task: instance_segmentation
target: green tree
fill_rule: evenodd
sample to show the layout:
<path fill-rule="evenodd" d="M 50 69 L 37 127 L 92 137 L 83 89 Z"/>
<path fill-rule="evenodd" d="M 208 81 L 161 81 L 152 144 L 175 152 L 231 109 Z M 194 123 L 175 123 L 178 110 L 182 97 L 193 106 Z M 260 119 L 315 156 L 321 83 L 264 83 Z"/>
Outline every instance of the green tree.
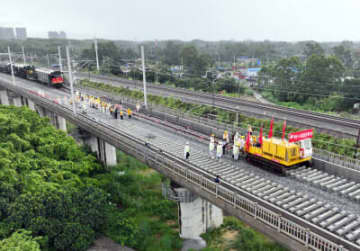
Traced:
<path fill-rule="evenodd" d="M 341 60 L 344 65 L 348 68 L 350 68 L 353 66 L 353 62 L 352 55 L 350 50 L 345 48 L 343 45 L 338 45 L 340 46 L 335 46 L 333 49 L 334 55 Z"/>
<path fill-rule="evenodd" d="M 173 41 L 167 41 L 165 47 L 163 51 L 163 60 L 162 58 L 163 63 L 170 65 L 180 65 L 181 63 L 180 58 L 181 58 L 180 54 L 181 50 L 181 45 L 176 43 Z"/>
<path fill-rule="evenodd" d="M 30 231 L 23 230 L 19 230 L 15 232 L 9 237 L 9 238 L 1 240 L 0 243 L 0 251 L 40 251 L 40 246 L 38 242 L 41 238 L 37 237 L 33 238 Z"/>
<path fill-rule="evenodd" d="M 313 54 L 315 55 L 310 56 L 306 62 L 305 69 L 302 75 L 301 81 L 299 83 L 298 88 L 304 92 L 304 93 L 317 95 L 317 98 L 325 97 L 329 95 L 333 92 L 340 92 L 342 88 L 341 82 L 345 69 L 343 65 L 339 59 L 333 56 L 326 57 L 322 55 L 317 55 Z M 297 101 L 301 102 L 305 102 L 308 98 L 306 94 L 302 96 Z"/>
<path fill-rule="evenodd" d="M 302 65 L 298 57 L 292 57 L 290 58 L 286 58 L 282 59 L 275 65 L 273 70 L 271 70 L 272 74 L 274 78 L 273 91 L 273 95 L 281 101 L 292 101 L 297 98 L 298 93 L 296 92 L 300 75 L 302 71 Z M 295 90 L 292 92 L 290 91 Z"/>
<path fill-rule="evenodd" d="M 211 57 L 209 55 L 203 54 L 199 54 L 199 53 L 195 46 L 187 46 L 182 49 L 181 53 L 182 59 L 183 57 L 184 64 L 189 72 L 198 76 L 204 75 L 208 66 L 212 63 Z"/>
<path fill-rule="evenodd" d="M 324 55 L 324 50 L 320 45 L 319 43 L 312 41 L 311 42 L 307 42 L 305 45 L 304 52 L 303 50 L 304 55 L 308 58 L 313 55 Z"/>
<path fill-rule="evenodd" d="M 116 63 L 120 62 L 121 58 L 120 55 L 120 51 L 118 47 L 116 46 L 114 42 L 110 41 L 108 42 L 99 42 L 98 45 L 98 55 L 100 63 L 101 64 L 103 64 L 105 60 L 106 60 L 110 59 L 111 61 Z M 95 60 L 96 58 L 94 44 L 92 44 L 91 48 L 85 49 L 83 50 L 81 54 L 81 58 L 84 59 Z"/>

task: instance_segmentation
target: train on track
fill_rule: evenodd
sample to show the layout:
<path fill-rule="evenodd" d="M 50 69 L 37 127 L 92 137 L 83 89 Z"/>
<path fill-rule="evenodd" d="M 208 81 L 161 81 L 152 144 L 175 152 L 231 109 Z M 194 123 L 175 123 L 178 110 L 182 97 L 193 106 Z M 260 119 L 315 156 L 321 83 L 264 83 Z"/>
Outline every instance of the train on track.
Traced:
<path fill-rule="evenodd" d="M 64 79 L 62 73 L 62 72 L 55 70 L 43 68 L 38 68 L 34 66 L 30 65 L 20 64 L 12 64 L 14 73 L 15 76 L 20 77 L 24 79 L 36 81 L 46 85 L 58 88 L 62 87 L 64 84 Z M 8 74 L 11 74 L 11 64 L 9 63 L 0 63 L 0 72 Z"/>

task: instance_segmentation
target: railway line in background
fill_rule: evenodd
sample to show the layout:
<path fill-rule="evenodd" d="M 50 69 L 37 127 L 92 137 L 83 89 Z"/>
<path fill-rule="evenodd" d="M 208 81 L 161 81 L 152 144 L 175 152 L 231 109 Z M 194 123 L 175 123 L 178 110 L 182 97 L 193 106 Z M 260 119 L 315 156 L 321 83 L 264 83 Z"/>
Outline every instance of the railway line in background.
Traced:
<path fill-rule="evenodd" d="M 360 144 L 360 121 L 309 111 L 300 110 L 286 107 L 267 104 L 263 104 L 255 102 L 237 98 L 226 97 L 221 95 L 214 95 L 202 92 L 196 92 L 181 88 L 173 88 L 160 85 L 148 84 L 148 93 L 155 95 L 170 96 L 178 98 L 183 101 L 195 104 L 214 105 L 219 108 L 230 111 L 253 116 L 260 118 L 273 118 L 276 120 L 282 120 L 286 119 L 290 125 L 301 127 L 307 127 L 314 128 L 321 132 L 325 132 L 330 134 L 347 138 L 356 138 L 358 145 Z M 143 88 L 142 82 L 138 81 L 133 81 L 119 78 L 93 74 L 77 73 L 76 76 L 79 79 L 88 79 L 99 82 L 103 82 L 118 87 L 126 87 L 139 90 Z"/>
<path fill-rule="evenodd" d="M 80 113 L 74 116 L 68 106 L 63 106 L 46 99 L 29 94 L 22 85 L 16 88 L 9 88 L 16 90 L 26 97 L 32 98 L 39 104 L 58 113 L 62 116 L 77 124 L 95 135 L 102 137 L 110 143 L 131 154 L 130 149 L 141 153 L 135 157 L 140 158 L 146 155 L 150 163 L 166 159 L 168 165 L 160 167 L 151 165 L 157 170 L 169 176 L 177 174 L 173 178 L 185 186 L 191 184 L 210 194 L 209 200 L 217 204 L 221 202 L 227 203 L 227 210 L 233 209 L 244 212 L 289 236 L 314 249 L 327 250 L 341 250 L 340 246 L 333 243 L 341 244 L 348 250 L 358 250 L 360 243 L 360 217 L 357 212 L 358 204 L 343 198 L 334 205 L 328 204 L 329 200 L 320 192 L 315 192 L 310 197 L 298 186 L 293 185 L 298 182 L 290 180 L 291 186 L 285 184 L 289 179 L 281 182 L 281 178 L 275 176 L 271 179 L 267 176 L 261 175 L 262 170 L 253 170 L 240 164 L 234 165 L 231 161 L 225 160 L 220 163 L 209 159 L 206 151 L 194 150 L 190 161 L 182 161 L 183 144 L 175 141 L 172 137 L 156 133 L 154 125 L 146 130 L 146 126 L 138 124 L 142 121 L 123 121 L 125 126 L 119 127 L 115 121 L 101 113 L 84 115 Z M 144 148 L 144 139 L 150 134 L 157 134 L 150 143 L 149 148 Z M 222 175 L 223 179 L 222 185 L 218 187 L 214 184 L 213 179 L 216 174 Z M 348 206 L 350 211 L 344 210 L 343 205 Z M 353 195 L 355 190 L 346 190 Z M 55 93 L 60 91 L 49 89 Z M 297 191 L 292 191 L 294 187 Z M 158 130 L 163 131 L 160 127 Z"/>

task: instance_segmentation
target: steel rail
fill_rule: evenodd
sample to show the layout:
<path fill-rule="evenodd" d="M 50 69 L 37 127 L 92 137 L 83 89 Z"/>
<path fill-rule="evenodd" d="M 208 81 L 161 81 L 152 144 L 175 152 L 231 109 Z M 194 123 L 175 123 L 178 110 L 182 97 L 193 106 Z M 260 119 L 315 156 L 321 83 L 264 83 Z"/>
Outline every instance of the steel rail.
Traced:
<path fill-rule="evenodd" d="M 24 97 L 29 98 L 37 104 L 65 118 L 109 143 L 127 152 L 132 149 L 138 152 L 135 156 L 148 163 L 152 162 L 152 167 L 169 177 L 174 177 L 170 174 L 175 174 L 174 178 L 182 183 L 188 188 L 190 183 L 200 187 L 201 191 L 209 193 L 209 199 L 212 199 L 217 204 L 221 204 L 220 207 L 224 207 L 218 200 L 225 202 L 225 210 L 231 208 L 240 210 L 252 216 L 263 223 L 294 239 L 315 250 L 358 250 L 359 246 L 315 225 L 289 213 L 283 209 L 273 205 L 238 188 L 229 183 L 223 182 L 220 186 L 213 182 L 214 176 L 199 168 L 195 165 L 185 161 L 151 144 L 145 145 L 145 141 L 129 135 L 106 123 L 82 114 L 74 115 L 70 109 L 60 105 L 53 101 L 38 95 L 34 92 L 27 90 L 19 86 L 14 86 L 7 83 L 0 82 L 0 86 L 13 91 Z M 158 167 L 160 162 L 161 168 Z"/>
<path fill-rule="evenodd" d="M 153 105 L 151 105 L 146 113 L 150 115 L 166 121 L 170 120 L 174 122 L 174 117 L 176 117 L 178 123 L 181 118 L 184 123 L 180 123 L 182 127 L 187 120 L 189 122 L 187 126 L 191 127 L 193 131 L 194 130 L 209 136 L 210 134 L 209 130 L 207 130 L 209 126 L 212 128 L 211 133 L 216 133 L 218 137 L 221 137 L 224 130 L 228 130 L 231 134 L 234 130 L 238 131 L 242 131 L 247 130 L 247 128 L 233 127 L 235 126 L 223 123 L 219 123 L 218 121 L 206 119 L 201 117 L 193 117 L 188 114 L 185 117 L 185 114 L 175 111 L 171 109 Z M 326 161 L 330 161 L 331 163 L 339 165 L 340 168 L 344 168 L 356 170 L 360 173 L 360 160 L 325 151 L 325 150 L 314 148 L 314 152 L 318 155 L 315 158 Z M 82 92 L 87 92 L 94 96 L 94 92 L 100 96 L 104 96 L 106 93 L 106 100 L 113 103 L 119 103 L 121 99 L 124 104 L 130 106 L 133 110 L 138 101 L 129 97 L 123 96 L 118 96 L 94 89 L 90 88 L 78 88 Z M 194 127 L 190 125 L 195 123 L 197 126 Z M 199 129 L 201 124 L 203 128 Z"/>
<path fill-rule="evenodd" d="M 286 115 L 291 115 L 303 118 L 311 119 L 319 121 L 335 123 L 335 124 L 351 128 L 360 129 L 360 121 L 356 120 L 339 117 L 326 114 L 303 110 L 280 106 L 268 104 L 260 104 L 256 102 L 250 101 L 245 100 L 237 98 L 225 97 L 221 95 L 215 94 L 216 102 L 224 102 L 227 106 L 217 104 L 218 107 L 221 108 L 231 109 L 233 111 L 241 111 L 232 106 L 241 105 L 251 107 L 268 111 L 273 112 L 280 112 Z M 164 91 L 168 93 L 175 93 L 185 95 L 189 97 L 196 97 L 196 99 L 203 98 L 207 100 L 202 104 L 212 104 L 213 95 L 207 93 L 198 91 L 196 92 L 181 88 L 174 88 L 151 84 L 148 84 L 148 87 L 156 90 L 160 90 Z M 122 82 L 127 84 L 138 85 L 136 80 L 134 81 L 100 75 L 90 75 L 90 77 L 96 79 L 96 78 L 106 80 L 115 81 L 120 83 Z M 86 74 L 82 74 L 76 73 L 82 77 L 87 77 Z"/>

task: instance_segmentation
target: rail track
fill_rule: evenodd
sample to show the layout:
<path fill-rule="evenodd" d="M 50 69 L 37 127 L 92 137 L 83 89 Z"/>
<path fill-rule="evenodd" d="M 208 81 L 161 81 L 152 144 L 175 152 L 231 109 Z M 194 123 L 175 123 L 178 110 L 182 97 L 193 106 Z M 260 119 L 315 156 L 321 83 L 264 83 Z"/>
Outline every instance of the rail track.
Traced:
<path fill-rule="evenodd" d="M 197 104 L 203 104 L 210 105 L 215 104 L 216 107 L 230 111 L 256 115 L 256 116 L 269 118 L 273 117 L 276 119 L 281 120 L 285 119 L 294 125 L 301 126 L 308 126 L 316 128 L 320 130 L 329 132 L 335 135 L 339 135 L 347 137 L 356 137 L 360 144 L 360 121 L 319 113 L 268 104 L 264 104 L 237 98 L 226 97 L 221 95 L 214 95 L 202 92 L 196 92 L 180 88 L 173 88 L 160 85 L 148 84 L 149 92 L 153 94 L 161 94 L 169 96 L 174 96 L 180 98 L 185 101 Z M 115 86 L 135 88 L 142 89 L 142 83 L 138 81 L 134 81 L 112 77 L 100 75 L 77 73 L 77 78 L 89 78 L 96 81 L 102 81 Z"/>
<path fill-rule="evenodd" d="M 272 180 L 259 169 L 252 169 L 241 164 L 241 162 L 235 163 L 228 160 L 216 161 L 209 158 L 206 152 L 199 150 L 192 150 L 190 161 L 183 161 L 183 146 L 184 138 L 180 137 L 180 142 L 174 141 L 174 132 L 166 136 L 155 131 L 165 131 L 158 126 L 148 127 L 138 121 L 130 120 L 121 121 L 121 125 L 107 115 L 90 109 L 86 115 L 80 113 L 75 117 L 68 106 L 63 106 L 47 100 L 43 97 L 36 97 L 22 87 L 10 88 L 24 96 L 33 99 L 36 103 L 56 112 L 93 133 L 102 137 L 110 143 L 126 151 L 133 147 L 139 149 L 143 152 L 144 143 L 148 142 L 149 152 L 148 159 L 160 160 L 152 158 L 159 155 L 173 163 L 159 170 L 163 173 L 165 168 L 187 181 L 200 187 L 227 203 L 232 207 L 247 213 L 283 233 L 303 243 L 307 246 L 317 250 L 341 250 L 340 245 L 349 250 L 360 250 L 360 225 L 359 204 L 350 201 L 346 198 L 336 198 L 335 204 L 330 201 L 333 195 L 326 192 L 320 192 L 294 180 L 290 182 L 274 175 Z M 214 175 L 221 175 L 221 186 L 217 186 L 213 182 Z M 122 144 L 125 138 L 127 139 L 126 144 Z"/>
<path fill-rule="evenodd" d="M 262 170 L 255 169 L 244 166 L 242 162 L 234 162 L 227 159 L 216 161 L 210 158 L 206 152 L 195 149 L 191 151 L 191 156 L 189 162 L 212 176 L 220 175 L 221 180 L 264 201 L 293 215 L 293 220 L 300 218 L 307 221 L 309 225 L 315 225 L 356 244 L 360 245 L 360 214 L 356 212 L 360 207 L 357 207 L 357 203 L 346 204 L 347 199 L 356 199 L 355 195 L 357 195 L 360 191 L 354 193 L 360 186 L 358 183 L 349 181 L 342 178 L 333 176 L 324 173 L 311 180 L 312 182 L 320 184 L 325 187 L 325 182 L 328 181 L 327 186 L 332 188 L 337 191 L 337 194 L 329 190 L 323 189 L 324 197 L 319 195 L 323 192 L 312 192 L 317 190 L 316 185 L 311 189 L 307 188 L 307 183 L 300 179 L 297 181 L 291 181 L 288 177 L 286 182 L 279 180 L 284 178 L 274 175 L 264 174 Z M 149 143 L 174 155 L 179 158 L 183 158 L 183 145 L 173 139 L 158 134 L 154 128 L 144 129 L 147 127 L 141 124 L 128 120 L 120 121 L 122 128 L 126 128 L 126 133 L 144 139 Z M 135 115 L 138 120 L 155 125 L 160 130 L 170 128 L 178 132 L 182 129 L 175 125 L 168 125 L 168 123 L 154 120 L 143 115 L 139 116 Z M 344 197 L 337 201 L 338 205 L 325 198 L 336 196 L 341 193 Z M 117 122 L 106 117 L 100 114 L 102 120 L 110 121 L 108 123 L 115 125 Z M 305 170 L 308 172 L 315 171 L 311 169 L 298 169 L 297 172 Z M 345 210 L 350 204 L 355 205 L 355 208 Z M 350 182 L 348 187 L 343 186 L 345 182 Z M 347 189 L 352 186 L 356 189 Z M 354 221 L 359 223 L 355 225 Z M 338 183 L 341 179 L 342 183 Z"/>

